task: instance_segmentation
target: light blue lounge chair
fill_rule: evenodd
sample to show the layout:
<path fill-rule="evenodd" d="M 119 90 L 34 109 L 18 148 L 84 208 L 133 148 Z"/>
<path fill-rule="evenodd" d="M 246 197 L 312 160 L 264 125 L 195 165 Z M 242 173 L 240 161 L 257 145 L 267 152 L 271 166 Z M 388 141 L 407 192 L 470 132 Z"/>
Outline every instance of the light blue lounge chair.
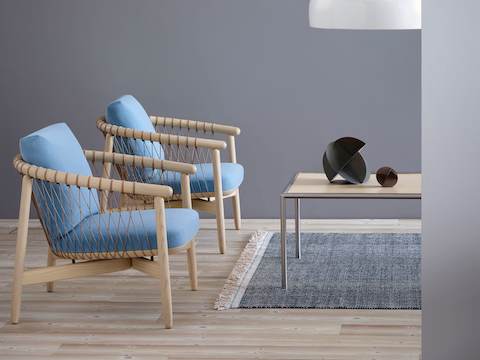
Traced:
<path fill-rule="evenodd" d="M 104 134 L 106 139 L 105 151 L 141 156 L 146 156 L 161 160 L 165 159 L 194 164 L 198 172 L 190 178 L 191 195 L 193 200 L 193 207 L 198 210 L 211 212 L 216 215 L 219 247 L 220 254 L 225 252 L 225 233 L 224 206 L 223 202 L 225 198 L 232 198 L 234 220 L 236 229 L 240 229 L 241 225 L 240 199 L 239 188 L 243 181 L 244 175 L 244 167 L 236 162 L 235 138 L 240 132 L 239 128 L 225 125 L 158 116 L 148 116 L 142 105 L 132 95 L 125 95 L 109 104 L 106 110 L 106 115 L 101 117 L 97 121 L 97 126 Z M 161 174 L 155 171 L 146 171 L 125 174 L 126 179 L 153 184 L 161 184 L 171 186 L 175 194 L 181 194 L 181 178 L 178 174 L 166 172 Z M 222 162 L 220 158 L 220 151 L 228 147 L 230 162 Z M 227 142 L 205 138 L 217 134 L 227 135 Z"/>
<path fill-rule="evenodd" d="M 66 124 L 58 123 L 34 132 L 20 140 L 20 154 L 14 159 L 14 166 L 23 176 L 18 230 L 12 305 L 12 323 L 19 322 L 22 285 L 47 282 L 47 291 L 53 291 L 53 282 L 57 280 L 118 271 L 132 267 L 158 278 L 161 285 L 162 314 L 167 328 L 173 327 L 169 266 L 169 254 L 186 251 L 188 258 L 189 271 L 192 290 L 197 289 L 195 238 L 199 228 L 199 214 L 191 208 L 191 200 L 188 196 L 190 183 L 189 176 L 195 174 L 195 166 L 162 161 L 149 158 L 87 150 L 83 151 L 74 135 Z M 139 183 L 114 178 L 113 171 L 109 171 L 111 178 L 95 177 L 92 172 L 96 165 L 103 174 L 106 168 L 115 168 L 119 173 L 139 171 L 159 175 L 164 172 L 176 172 L 183 181 L 183 208 L 166 208 L 165 204 L 173 194 L 172 188 L 164 185 Z M 32 199 L 44 230 L 49 246 L 47 267 L 25 271 L 24 266 L 31 198 Z M 135 207 L 127 208 L 121 205 L 122 195 L 152 197 L 154 201 L 151 209 Z M 56 266 L 55 259 L 71 259 L 73 263 Z"/>

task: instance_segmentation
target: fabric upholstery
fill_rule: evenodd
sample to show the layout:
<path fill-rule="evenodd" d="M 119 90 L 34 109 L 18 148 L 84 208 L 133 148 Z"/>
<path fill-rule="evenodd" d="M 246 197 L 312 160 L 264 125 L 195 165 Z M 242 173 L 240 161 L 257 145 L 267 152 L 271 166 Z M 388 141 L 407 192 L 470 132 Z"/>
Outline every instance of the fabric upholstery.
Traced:
<path fill-rule="evenodd" d="M 152 123 L 148 115 L 142 105 L 131 95 L 125 95 L 110 103 L 107 107 L 106 112 L 106 119 L 108 123 L 127 128 L 131 128 L 147 132 L 155 132 L 155 128 Z M 128 142 L 130 149 L 129 154 L 134 155 L 151 157 L 159 159 L 164 159 L 164 153 L 161 144 L 154 142 L 129 139 Z"/>
<path fill-rule="evenodd" d="M 215 188 L 214 184 L 213 167 L 212 163 L 203 163 L 199 164 L 195 164 L 197 171 L 195 174 L 190 176 L 190 185 L 192 193 L 213 192 Z M 242 184 L 244 176 L 244 169 L 242 165 L 235 163 L 221 163 L 222 187 L 223 191 L 229 191 L 237 189 Z M 171 186 L 175 193 L 181 193 L 181 176 L 179 173 L 171 172 L 165 172 L 161 178 L 157 176 L 154 182 L 161 184 Z"/>
<path fill-rule="evenodd" d="M 68 126 L 64 123 L 58 123 L 46 127 L 20 139 L 19 147 L 23 160 L 33 165 L 65 172 L 69 172 L 89 176 L 93 175 L 85 157 L 81 146 Z M 97 192 L 58 184 L 36 181 L 34 185 L 34 192 L 39 210 L 43 215 L 44 224 L 53 238 L 68 232 L 89 215 L 94 214 L 98 211 L 98 199 Z M 44 194 L 49 194 L 48 198 Z"/>
<path fill-rule="evenodd" d="M 70 232 L 57 241 L 55 250 L 69 253 L 110 252 L 153 250 L 157 250 L 156 225 L 156 210 L 126 211 L 96 214 L 85 219 Z M 165 209 L 168 247 L 175 248 L 186 244 L 194 238 L 199 228 L 199 216 L 195 210 L 179 208 L 179 209 Z"/>

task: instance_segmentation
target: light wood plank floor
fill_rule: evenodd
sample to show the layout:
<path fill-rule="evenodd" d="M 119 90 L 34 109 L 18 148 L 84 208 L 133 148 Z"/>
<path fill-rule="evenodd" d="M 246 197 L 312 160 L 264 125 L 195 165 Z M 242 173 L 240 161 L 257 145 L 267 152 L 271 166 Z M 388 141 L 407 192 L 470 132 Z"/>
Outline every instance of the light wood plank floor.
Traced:
<path fill-rule="evenodd" d="M 286 310 L 274 309 L 213 311 L 214 301 L 239 254 L 254 230 L 278 230 L 278 220 L 244 220 L 242 231 L 227 230 L 227 255 L 218 255 L 213 220 L 204 220 L 198 239 L 199 292 L 190 292 L 184 255 L 171 256 L 174 315 L 174 330 L 165 330 L 160 318 L 159 287 L 158 282 L 133 270 L 95 277 L 57 282 L 55 292 L 47 293 L 44 285 L 25 286 L 20 325 L 9 325 L 11 277 L 14 259 L 15 225 L 10 221 L 0 221 L 0 359 L 81 359 L 89 357 L 101 359 L 258 359 L 403 360 L 420 358 L 421 311 L 321 310 Z M 385 232 L 420 232 L 419 220 L 308 220 L 303 223 L 303 231 Z M 46 261 L 46 243 L 38 226 L 33 223 L 26 257 L 28 267 L 43 266 Z M 232 223 L 227 221 L 227 227 L 233 228 Z"/>

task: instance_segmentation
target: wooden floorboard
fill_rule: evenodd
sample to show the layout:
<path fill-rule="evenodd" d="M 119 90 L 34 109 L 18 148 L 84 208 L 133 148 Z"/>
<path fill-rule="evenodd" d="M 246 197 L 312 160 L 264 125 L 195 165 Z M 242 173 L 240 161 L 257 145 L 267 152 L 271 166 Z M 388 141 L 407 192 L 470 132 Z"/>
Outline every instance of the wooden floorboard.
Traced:
<path fill-rule="evenodd" d="M 227 254 L 218 255 L 214 220 L 203 220 L 197 247 L 200 290 L 195 292 L 189 290 L 185 255 L 171 256 L 174 320 L 174 329 L 165 330 L 160 316 L 159 282 L 134 270 L 81 279 L 60 281 L 55 284 L 55 293 L 46 293 L 44 284 L 24 287 L 21 321 L 18 325 L 9 325 L 10 293 L 15 247 L 15 225 L 12 221 L 0 220 L 0 359 L 79 359 L 90 358 L 107 359 L 277 359 L 372 360 L 418 360 L 420 356 L 421 330 L 421 311 L 356 310 L 269 309 L 214 311 L 213 304 L 242 249 L 255 230 L 278 230 L 278 220 L 253 220 L 244 220 L 242 231 L 227 230 Z M 305 220 L 302 224 L 302 231 L 345 232 L 419 232 L 421 227 L 419 220 Z M 37 222 L 31 222 L 26 262 L 28 267 L 43 266 L 46 262 L 47 244 Z M 227 228 L 232 229 L 232 222 L 227 220 Z"/>

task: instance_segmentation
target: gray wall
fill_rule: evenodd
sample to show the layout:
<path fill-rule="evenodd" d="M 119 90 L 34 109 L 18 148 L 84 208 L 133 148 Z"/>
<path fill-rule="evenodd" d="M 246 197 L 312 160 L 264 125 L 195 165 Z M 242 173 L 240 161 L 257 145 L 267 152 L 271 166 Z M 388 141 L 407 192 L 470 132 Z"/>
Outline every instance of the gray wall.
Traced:
<path fill-rule="evenodd" d="M 480 152 L 479 148 L 480 128 L 479 116 L 480 76 L 480 44 L 478 40 L 480 4 L 477 0 L 423 0 L 423 126 L 423 173 L 424 189 L 422 207 L 424 249 L 422 278 L 423 282 L 423 360 L 478 360 L 480 355 L 480 261 L 479 212 L 480 196 L 479 185 L 480 171 L 478 165 Z"/>
<path fill-rule="evenodd" d="M 238 142 L 240 160 L 246 167 L 242 204 L 244 217 L 278 217 L 278 194 L 296 170 L 320 170 L 322 152 L 329 141 L 345 135 L 360 137 L 368 143 L 365 153 L 370 168 L 374 170 L 383 165 L 390 165 L 401 171 L 420 171 L 420 33 L 416 31 L 370 32 L 312 30 L 307 23 L 307 0 L 154 0 L 148 1 L 104 0 L 44 0 L 40 1 L 2 0 L 0 4 L 0 107 L 2 142 L 0 157 L 3 197 L 0 207 L 0 219 L 17 217 L 19 179 L 10 165 L 19 137 L 52 122 L 67 121 L 85 147 L 100 147 L 102 138 L 95 128 L 95 119 L 110 100 L 124 93 L 132 93 L 142 101 L 149 112 L 203 120 L 231 123 L 240 126 L 243 132 Z M 309 217 L 411 218 L 420 216 L 420 202 L 367 202 L 359 203 L 327 201 L 307 204 L 304 214 Z"/>

